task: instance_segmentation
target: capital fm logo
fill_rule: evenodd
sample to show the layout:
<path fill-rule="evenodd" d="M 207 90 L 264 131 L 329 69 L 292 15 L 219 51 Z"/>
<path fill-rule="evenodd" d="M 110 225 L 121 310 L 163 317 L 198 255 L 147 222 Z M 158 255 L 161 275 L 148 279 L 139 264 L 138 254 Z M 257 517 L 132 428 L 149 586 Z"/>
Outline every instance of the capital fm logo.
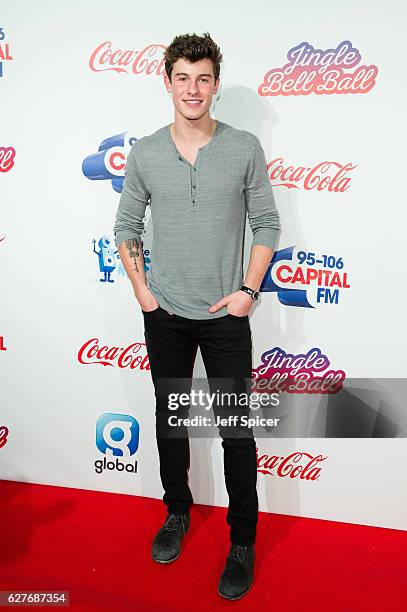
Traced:
<path fill-rule="evenodd" d="M 5 425 L 0 425 L 0 449 L 4 447 L 6 444 L 8 440 L 9 430 Z"/>
<path fill-rule="evenodd" d="M 108 470 L 118 472 L 137 473 L 137 460 L 131 461 L 137 450 L 139 445 L 139 423 L 133 416 L 123 414 L 107 413 L 99 417 L 96 426 L 96 447 L 103 456 L 103 460 L 96 460 L 94 464 L 95 470 L 97 474 L 101 474 L 104 470 Z"/>
<path fill-rule="evenodd" d="M 293 245 L 284 249 L 275 251 L 262 282 L 260 291 L 276 293 L 280 303 L 286 306 L 309 308 L 314 308 L 321 305 L 333 306 L 338 305 L 344 292 L 350 289 L 350 283 L 343 258 L 336 255 L 300 250 Z"/>
<path fill-rule="evenodd" d="M 258 87 L 258 95 L 263 96 L 295 96 L 315 94 L 320 95 L 347 94 L 364 94 L 369 92 L 375 85 L 379 67 L 372 65 L 360 64 L 362 57 L 360 51 L 352 45 L 351 41 L 345 40 L 338 44 L 337 48 L 321 49 L 316 49 L 309 43 L 304 41 L 289 49 L 287 56 L 288 61 L 283 67 L 269 69 L 264 76 L 262 82 Z"/>
<path fill-rule="evenodd" d="M 293 452 L 285 457 L 276 455 L 259 454 L 259 449 L 256 447 L 257 467 L 257 471 L 262 474 L 271 476 L 295 478 L 297 477 L 301 480 L 314 481 L 320 477 L 321 471 L 320 464 L 328 458 L 320 454 L 315 455 L 307 452 Z"/>
<path fill-rule="evenodd" d="M 5 77 L 5 66 L 4 62 L 8 62 L 13 60 L 10 50 L 9 42 L 5 42 L 6 38 L 6 34 L 5 33 L 4 28 L 0 27 L 0 78 Z"/>
<path fill-rule="evenodd" d="M 163 76 L 165 69 L 165 59 L 163 53 L 166 47 L 161 44 L 153 43 L 149 44 L 140 50 L 113 48 L 112 42 L 108 40 L 101 43 L 94 49 L 89 58 L 89 67 L 92 72 L 112 71 L 119 73 L 128 73 L 132 75 Z"/>
<path fill-rule="evenodd" d="M 123 186 L 127 157 L 133 144 L 138 140 L 128 131 L 109 137 L 101 142 L 97 152 L 88 156 L 83 160 L 82 169 L 83 175 L 90 180 L 99 181 L 110 181 L 114 191 L 121 194 Z M 113 239 L 110 235 L 106 234 L 92 240 L 93 248 L 92 252 L 98 256 L 98 263 L 99 281 L 103 283 L 114 283 L 112 276 L 116 275 L 121 278 L 128 277 Z M 151 262 L 149 249 L 143 249 L 145 271 L 147 271 Z M 146 223 L 149 216 L 147 212 Z"/>
<path fill-rule="evenodd" d="M 124 173 L 128 154 L 132 146 L 138 140 L 129 132 L 123 132 L 103 140 L 100 144 L 97 152 L 88 156 L 83 160 L 82 169 L 84 176 L 91 180 L 100 181 L 110 181 L 113 188 L 117 193 L 121 193 L 124 180 Z"/>

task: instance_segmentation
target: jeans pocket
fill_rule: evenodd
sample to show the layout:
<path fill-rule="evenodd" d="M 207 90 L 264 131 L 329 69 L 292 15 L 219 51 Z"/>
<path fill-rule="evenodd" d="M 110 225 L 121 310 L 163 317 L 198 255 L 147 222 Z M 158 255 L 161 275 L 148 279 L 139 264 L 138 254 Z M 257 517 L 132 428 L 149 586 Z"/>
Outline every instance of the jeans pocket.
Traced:
<path fill-rule="evenodd" d="M 151 311 L 146 311 L 142 310 L 140 311 L 144 314 L 142 315 L 150 315 L 154 313 L 155 313 L 161 309 L 161 306 L 159 306 L 159 307 Z"/>

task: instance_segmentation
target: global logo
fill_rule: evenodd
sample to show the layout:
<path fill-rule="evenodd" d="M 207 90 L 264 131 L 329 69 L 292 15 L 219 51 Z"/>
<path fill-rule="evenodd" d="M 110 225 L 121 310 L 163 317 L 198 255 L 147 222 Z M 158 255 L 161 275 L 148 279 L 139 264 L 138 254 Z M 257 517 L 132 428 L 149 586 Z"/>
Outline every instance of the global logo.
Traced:
<path fill-rule="evenodd" d="M 131 462 L 128 461 L 137 451 L 139 444 L 139 425 L 137 420 L 130 415 L 110 413 L 106 413 L 99 418 L 96 425 L 96 445 L 98 449 L 104 456 L 103 460 L 96 460 L 94 464 L 96 473 L 100 474 L 105 470 L 115 471 L 120 472 L 137 473 L 137 461 Z"/>
<path fill-rule="evenodd" d="M 124 132 L 103 140 L 99 146 L 98 151 L 88 156 L 83 160 L 82 169 L 84 176 L 91 180 L 104 181 L 111 181 L 112 187 L 117 193 L 121 193 L 124 180 L 124 173 L 126 164 L 127 156 L 132 146 L 137 140 L 130 132 Z"/>
<path fill-rule="evenodd" d="M 338 305 L 343 291 L 349 289 L 348 273 L 344 269 L 345 265 L 342 257 L 338 257 L 333 255 L 319 254 L 309 251 L 297 250 L 294 245 L 284 249 L 275 251 L 259 290 L 265 292 L 276 292 L 281 305 L 308 308 L 314 308 L 319 304 Z"/>

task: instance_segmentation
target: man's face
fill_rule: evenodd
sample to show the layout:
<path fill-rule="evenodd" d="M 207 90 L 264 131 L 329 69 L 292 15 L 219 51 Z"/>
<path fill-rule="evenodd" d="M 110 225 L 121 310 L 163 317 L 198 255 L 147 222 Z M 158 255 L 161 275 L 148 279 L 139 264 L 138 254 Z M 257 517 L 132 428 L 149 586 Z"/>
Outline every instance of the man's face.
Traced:
<path fill-rule="evenodd" d="M 213 95 L 216 94 L 219 86 L 220 78 L 215 83 L 213 65 L 211 59 L 205 59 L 192 63 L 184 59 L 178 59 L 173 66 L 171 83 L 166 74 L 164 77 L 166 87 L 168 92 L 173 93 L 173 102 L 176 110 L 185 118 L 191 120 L 198 120 L 208 113 L 212 102 Z M 191 102 L 196 99 L 199 102 Z"/>

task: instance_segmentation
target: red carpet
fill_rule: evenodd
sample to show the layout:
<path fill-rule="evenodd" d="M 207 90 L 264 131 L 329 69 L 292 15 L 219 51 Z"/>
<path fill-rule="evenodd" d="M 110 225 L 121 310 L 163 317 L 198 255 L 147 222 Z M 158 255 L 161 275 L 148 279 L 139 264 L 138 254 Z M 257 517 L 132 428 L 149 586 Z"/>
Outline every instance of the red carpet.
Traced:
<path fill-rule="evenodd" d="M 262 513 L 259 522 L 254 585 L 248 595 L 236 602 L 222 600 L 217 593 L 217 584 L 229 546 L 226 509 L 195 505 L 191 513 L 191 527 L 185 539 L 183 553 L 175 563 L 163 566 L 155 563 L 150 558 L 151 539 L 166 515 L 162 501 L 130 496 L 40 485 L 0 481 L 0 590 L 70 590 L 70 610 L 122 612 L 143 610 L 173 612 L 192 610 L 209 612 L 213 610 L 272 610 L 280 612 L 365 612 L 405 610 L 407 605 L 406 567 L 407 551 L 407 532 Z"/>

